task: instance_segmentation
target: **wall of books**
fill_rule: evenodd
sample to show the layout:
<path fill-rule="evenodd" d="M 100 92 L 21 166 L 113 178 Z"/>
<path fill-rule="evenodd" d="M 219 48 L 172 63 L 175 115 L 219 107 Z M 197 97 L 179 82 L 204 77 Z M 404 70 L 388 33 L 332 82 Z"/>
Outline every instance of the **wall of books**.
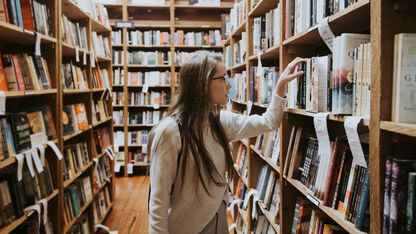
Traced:
<path fill-rule="evenodd" d="M 235 112 L 246 114 L 262 114 L 266 109 L 272 92 L 282 70 L 296 57 L 308 58 L 298 69 L 305 72 L 303 76 L 289 84 L 287 88 L 287 107 L 282 125 L 279 130 L 233 143 L 233 155 L 235 162 L 236 176 L 230 182 L 232 193 L 231 211 L 235 225 L 231 227 L 238 233 L 368 233 L 412 233 L 415 229 L 414 180 L 416 156 L 412 146 L 416 140 L 415 110 L 411 101 L 412 83 L 415 72 L 414 58 L 415 18 L 411 16 L 416 9 L 409 1 L 371 1 L 367 0 L 317 1 L 284 0 L 280 1 L 262 0 L 235 1 L 229 16 L 223 18 L 223 24 L 227 26 L 224 48 L 224 59 L 233 78 L 234 98 L 228 108 Z"/>
<path fill-rule="evenodd" d="M 125 175 L 131 174 L 136 166 L 145 167 L 149 166 L 149 159 L 146 153 L 147 140 L 150 128 L 162 118 L 168 107 L 173 94 L 177 85 L 177 75 L 183 62 L 194 53 L 199 50 L 207 50 L 221 54 L 223 49 L 222 42 L 221 17 L 229 13 L 234 1 L 221 1 L 220 6 L 193 6 L 187 1 L 165 1 L 165 5 L 141 5 L 127 1 L 117 1 L 116 3 L 106 4 L 112 28 L 113 74 L 113 113 L 115 145 L 118 151 L 116 166 L 116 171 L 124 172 Z M 133 23 L 133 27 L 124 28 L 118 27 L 118 22 L 128 22 Z"/>
<path fill-rule="evenodd" d="M 63 0 L 59 1 L 17 1 L 0 1 L 0 97 L 1 114 L 0 181 L 1 196 L 0 203 L 0 233 L 29 233 L 39 230 L 49 233 L 92 233 L 97 230 L 95 225 L 101 223 L 112 208 L 114 196 L 113 169 L 113 148 L 111 87 L 112 83 L 111 35 L 106 8 L 92 0 L 82 1 Z"/>

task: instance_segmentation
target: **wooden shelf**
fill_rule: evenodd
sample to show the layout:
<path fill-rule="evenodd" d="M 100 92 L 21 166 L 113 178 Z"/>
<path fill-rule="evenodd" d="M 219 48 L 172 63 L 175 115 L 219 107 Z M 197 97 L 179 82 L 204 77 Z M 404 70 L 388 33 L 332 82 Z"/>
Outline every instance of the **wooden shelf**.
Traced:
<path fill-rule="evenodd" d="M 242 32 L 245 31 L 245 28 L 247 20 L 246 18 L 241 25 L 236 28 L 238 29 L 236 29 L 231 33 L 231 37 L 236 37 L 241 36 Z"/>
<path fill-rule="evenodd" d="M 129 108 L 151 108 L 155 109 L 153 105 L 128 105 Z M 160 108 L 167 108 L 171 105 L 159 105 Z"/>
<path fill-rule="evenodd" d="M 93 194 L 94 199 L 106 186 L 110 183 L 106 180 L 102 185 L 97 192 Z M 111 182 L 111 180 L 112 176 L 111 174 L 108 178 Z"/>
<path fill-rule="evenodd" d="M 221 2 L 220 6 L 197 6 L 189 5 L 189 1 L 175 1 L 174 9 L 175 8 L 183 8 L 200 9 L 222 9 L 229 10 L 233 8 L 234 4 L 233 2 Z"/>
<path fill-rule="evenodd" d="M 10 43 L 14 43 L 18 42 L 19 44 L 28 45 L 35 44 L 36 40 L 36 36 L 34 32 L 29 31 L 25 30 L 22 28 L 12 24 L 2 21 L 0 21 L 0 39 L 1 41 L 5 41 Z M 57 41 L 55 38 L 41 34 L 41 43 L 43 44 L 52 43 L 56 43 Z"/>
<path fill-rule="evenodd" d="M 22 224 L 28 219 L 29 214 L 32 214 L 32 211 L 28 210 L 30 211 L 25 211 L 23 216 L 15 220 L 10 224 L 4 227 L 0 228 L 0 233 L 10 233 Z M 57 189 L 53 191 L 52 194 L 45 198 L 46 201 L 48 202 L 58 195 L 58 191 Z M 38 203 L 37 204 L 41 206 L 43 205 L 39 203 Z"/>
<path fill-rule="evenodd" d="M 344 32 L 361 32 L 370 28 L 370 0 L 361 0 L 345 9 L 329 17 L 328 21 L 331 29 L 335 36 L 337 36 Z M 317 27 L 313 26 L 307 30 L 300 33 L 288 39 L 283 42 L 284 45 L 314 45 L 319 46 L 325 44 L 321 38 L 318 31 Z"/>
<path fill-rule="evenodd" d="M 57 89 L 47 89 L 45 90 L 36 90 L 18 91 L 7 91 L 5 92 L 6 98 L 17 98 L 28 97 L 46 95 L 57 94 Z"/>
<path fill-rule="evenodd" d="M 129 124 L 126 126 L 131 127 L 152 127 L 155 125 L 153 124 Z"/>
<path fill-rule="evenodd" d="M 247 102 L 240 100 L 232 100 L 232 102 L 239 105 L 243 105 L 247 106 Z"/>
<path fill-rule="evenodd" d="M 62 42 L 62 56 L 73 57 L 77 56 L 76 55 L 76 47 L 72 45 L 65 42 Z M 78 47 L 79 55 L 80 63 L 83 58 L 83 53 L 86 53 L 87 55 L 91 54 L 89 52 L 83 49 L 79 48 Z"/>
<path fill-rule="evenodd" d="M 248 13 L 248 16 L 252 17 L 256 17 L 265 15 L 267 13 L 272 9 L 276 8 L 279 2 L 280 1 L 270 0 L 263 0 L 259 2 L 258 2 L 256 6 Z"/>
<path fill-rule="evenodd" d="M 319 201 L 319 207 L 321 211 L 327 215 L 343 228 L 350 233 L 364 234 L 366 232 L 362 232 L 355 228 L 354 224 L 346 220 L 342 219 L 340 212 L 337 211 L 329 207 L 322 205 L 322 201 L 313 196 L 313 192 L 312 192 L 308 189 L 300 182 L 296 180 L 286 177 L 284 178 L 291 184 L 300 192 L 305 196 L 307 197 L 311 196 L 312 197 L 317 201 Z M 311 202 L 315 203 L 315 200 Z"/>
<path fill-rule="evenodd" d="M 115 125 L 114 123 L 113 127 L 116 128 L 124 128 L 124 125 Z"/>
<path fill-rule="evenodd" d="M 110 116 L 105 119 L 98 122 L 94 124 L 93 125 L 94 128 L 106 123 L 112 120 L 113 118 L 114 117 Z"/>
<path fill-rule="evenodd" d="M 231 37 L 228 37 L 224 42 L 224 46 L 229 46 L 231 42 Z"/>
<path fill-rule="evenodd" d="M 112 58 L 108 57 L 97 56 L 97 60 L 99 63 L 104 62 L 111 62 L 112 60 Z"/>
<path fill-rule="evenodd" d="M 308 112 L 306 110 L 302 109 L 298 109 L 286 108 L 286 112 L 289 113 L 305 116 L 312 117 L 312 118 L 314 117 L 316 113 Z M 328 120 L 330 120 L 340 122 L 345 122 L 345 119 L 350 116 L 342 116 L 329 114 L 328 116 Z M 367 119 L 363 119 L 363 121 L 362 121 L 364 126 L 369 126 L 369 120 Z"/>
<path fill-rule="evenodd" d="M 113 83 L 112 88 L 121 88 L 125 86 L 123 85 L 114 85 Z"/>
<path fill-rule="evenodd" d="M 70 222 L 65 225 L 63 229 L 65 234 L 66 233 L 67 233 L 71 227 L 75 224 L 78 219 L 78 217 L 74 217 Z M 79 216 L 86 210 L 93 201 L 93 199 L 90 200 L 84 204 L 84 205 L 79 211 Z"/>
<path fill-rule="evenodd" d="M 62 140 L 67 141 L 78 136 L 79 135 L 92 129 L 92 127 L 90 124 L 89 127 L 87 129 L 80 131 L 76 132 L 72 134 L 67 135 L 63 137 L 64 139 Z"/>
<path fill-rule="evenodd" d="M 246 66 L 246 65 L 245 61 L 244 63 L 239 64 L 233 67 L 232 66 L 232 70 L 237 71 L 241 71 L 245 70 Z"/>
<path fill-rule="evenodd" d="M 408 123 L 400 123 L 388 121 L 381 121 L 380 124 L 380 129 L 382 130 L 409 136 L 414 137 L 416 137 L 416 124 Z"/>
<path fill-rule="evenodd" d="M 171 88 L 171 86 L 169 85 L 159 85 L 155 86 L 150 86 L 148 87 L 149 89 L 154 88 Z M 143 85 L 129 85 L 126 87 L 131 88 L 143 88 Z"/>
<path fill-rule="evenodd" d="M 140 166 L 145 167 L 150 166 L 150 163 L 144 162 L 136 162 L 132 165 L 135 166 Z"/>
<path fill-rule="evenodd" d="M 126 66 L 129 68 L 137 68 L 154 69 L 169 69 L 172 67 L 169 65 L 135 65 L 131 64 Z"/>
<path fill-rule="evenodd" d="M 172 47 L 169 45 L 151 45 L 147 46 L 143 45 L 127 45 L 127 48 L 131 48 L 144 49 L 169 49 Z"/>
<path fill-rule="evenodd" d="M 193 49 L 197 50 L 202 49 L 221 49 L 222 51 L 223 47 L 224 46 L 210 45 L 193 46 L 183 45 L 175 45 L 175 49 Z"/>
<path fill-rule="evenodd" d="M 260 57 L 261 59 L 262 60 L 278 60 L 279 58 L 279 45 L 272 47 L 263 52 L 262 51 Z M 256 61 L 258 60 L 258 56 L 257 55 L 253 55 L 249 57 L 250 62 L 251 61 Z M 278 65 L 277 63 L 276 65 Z"/>
<path fill-rule="evenodd" d="M 63 95 L 70 95 L 86 93 L 90 93 L 91 90 L 89 89 L 64 89 L 63 91 Z"/>
<path fill-rule="evenodd" d="M 121 44 L 113 44 L 110 46 L 115 47 L 123 47 L 123 45 Z"/>
<path fill-rule="evenodd" d="M 109 204 L 104 216 L 99 220 L 98 221 L 99 224 L 102 224 L 110 212 L 110 211 L 113 207 L 114 203 L 110 203 L 112 204 Z M 94 233 L 97 233 L 98 229 L 94 227 Z"/>
<path fill-rule="evenodd" d="M 154 9 L 169 9 L 170 7 L 170 3 L 171 2 L 167 1 L 166 0 L 165 5 L 149 5 L 145 4 L 141 5 L 135 4 L 127 4 L 127 7 L 130 8 L 137 8 Z"/>
<path fill-rule="evenodd" d="M 92 31 L 94 31 L 98 33 L 111 33 L 112 29 L 109 27 L 108 27 L 102 23 L 101 23 L 98 21 L 92 18 L 91 19 L 91 27 Z"/>
<path fill-rule="evenodd" d="M 64 183 L 64 188 L 66 188 L 76 180 L 86 171 L 93 165 L 93 161 L 91 160 L 88 164 L 84 166 L 85 167 L 81 169 L 74 177 L 69 179 L 65 181 L 64 181 L 63 185 Z"/>
<path fill-rule="evenodd" d="M 89 19 L 89 15 L 80 8 L 73 2 L 70 0 L 62 0 L 62 13 L 70 19 L 71 20 Z M 61 17 L 60 15 L 59 17 Z"/>
<path fill-rule="evenodd" d="M 261 153 L 261 150 L 256 149 L 254 145 L 250 145 L 250 149 L 262 159 L 271 167 L 278 173 L 280 174 L 280 167 L 277 165 L 278 164 L 271 159 L 272 158 L 266 157 Z"/>
<path fill-rule="evenodd" d="M 116 108 L 123 108 L 125 106 L 123 105 L 114 105 L 111 107 Z"/>
<path fill-rule="evenodd" d="M 101 88 L 93 88 L 92 90 L 94 93 L 101 92 L 105 91 L 107 89 Z"/>
<path fill-rule="evenodd" d="M 272 226 L 276 233 L 280 233 L 280 226 L 275 223 L 275 219 L 269 211 L 265 209 L 264 203 L 262 201 L 258 201 L 257 203 L 260 209 L 265 216 L 266 218 L 269 222 L 271 226 Z"/>
<path fill-rule="evenodd" d="M 221 28 L 221 24 L 220 22 L 210 21 L 191 21 L 193 22 L 185 21 L 176 21 L 174 27 L 176 29 L 219 29 Z"/>

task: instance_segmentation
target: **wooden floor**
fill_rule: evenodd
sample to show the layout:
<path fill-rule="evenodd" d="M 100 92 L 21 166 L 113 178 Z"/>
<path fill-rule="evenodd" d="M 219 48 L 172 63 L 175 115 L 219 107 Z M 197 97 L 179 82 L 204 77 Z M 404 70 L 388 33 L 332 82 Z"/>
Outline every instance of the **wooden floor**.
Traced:
<path fill-rule="evenodd" d="M 114 205 L 104 224 L 109 227 L 111 231 L 118 231 L 119 234 L 148 234 L 148 211 L 147 209 L 149 181 L 149 176 L 137 175 L 130 177 L 115 177 L 115 198 Z M 231 216 L 228 215 L 228 223 L 232 222 Z"/>

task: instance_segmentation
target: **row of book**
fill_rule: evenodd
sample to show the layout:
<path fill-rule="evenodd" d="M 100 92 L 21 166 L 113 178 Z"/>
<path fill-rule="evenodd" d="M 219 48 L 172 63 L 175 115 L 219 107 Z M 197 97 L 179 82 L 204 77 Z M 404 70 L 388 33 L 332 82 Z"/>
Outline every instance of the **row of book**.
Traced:
<path fill-rule="evenodd" d="M 264 51 L 279 44 L 280 36 L 280 4 L 278 4 L 277 8 L 275 8 L 266 13 L 265 16 L 257 17 L 254 18 L 253 33 L 253 54 L 257 55 L 256 54 L 261 51 Z"/>
<path fill-rule="evenodd" d="M 280 133 L 278 128 L 277 130 L 262 134 L 256 138 L 256 141 L 254 145 L 255 149 L 259 150 L 261 157 L 270 159 L 274 163 L 278 166 L 280 166 L 280 160 L 279 162 L 280 154 Z"/>
<path fill-rule="evenodd" d="M 240 143 L 239 147 L 235 161 L 235 168 L 239 174 L 240 176 L 240 178 L 247 179 L 248 177 L 248 151 L 246 146 L 242 143 Z"/>
<path fill-rule="evenodd" d="M 132 86 L 139 86 L 147 84 L 147 85 L 151 86 L 166 85 L 170 85 L 171 81 L 171 72 L 169 71 L 160 72 L 162 71 L 139 72 L 131 72 L 129 71 L 127 75 L 127 85 Z"/>
<path fill-rule="evenodd" d="M 139 149 L 135 151 L 131 151 L 131 149 L 128 153 L 128 162 L 132 164 L 141 163 L 147 163 L 148 161 L 148 159 L 147 154 L 146 154 L 142 152 Z"/>
<path fill-rule="evenodd" d="M 92 82 L 93 88 L 105 88 L 109 89 L 110 87 L 110 82 L 108 72 L 106 68 L 101 69 L 97 63 L 95 68 L 94 66 L 92 69 Z"/>
<path fill-rule="evenodd" d="M 270 223 L 264 214 L 260 214 L 255 220 L 254 218 L 254 224 L 253 233 L 258 234 L 275 234 L 276 232 L 274 229 L 272 224 L 270 224 Z"/>
<path fill-rule="evenodd" d="M 40 90 L 47 89 L 51 88 L 51 79 L 48 66 L 46 59 L 40 56 L 34 54 L 22 53 L 17 54 L 3 53 L 0 52 L 0 91 L 15 91 L 36 90 Z"/>
<path fill-rule="evenodd" d="M 92 44 L 92 48 L 90 48 L 94 50 L 94 55 L 102 57 L 107 57 L 107 58 L 111 57 L 111 49 L 109 43 L 108 37 L 100 34 L 96 34 L 98 33 L 94 31 L 92 31 L 92 39 L 91 37 Z"/>
<path fill-rule="evenodd" d="M 113 30 L 111 33 L 112 45 L 122 45 L 123 43 L 122 30 L 120 29 L 116 31 Z"/>
<path fill-rule="evenodd" d="M 16 0 L 13 1 L 10 0 L 6 1 L 0 1 L 0 21 L 6 22 L 11 24 L 16 25 L 26 30 L 33 32 L 38 32 L 45 35 L 52 36 L 51 24 L 50 17 L 50 13 L 49 9 L 44 2 L 39 1 L 35 0 L 30 1 Z"/>
<path fill-rule="evenodd" d="M 52 112 L 49 106 L 40 106 L 36 107 L 33 107 L 24 111 L 10 115 L 5 116 L 0 118 L 0 131 L 1 129 L 0 141 L 1 145 L 0 150 L 0 160 L 3 160 L 17 154 L 22 153 L 35 147 L 45 143 L 49 140 L 54 140 L 57 136 L 55 125 L 52 116 Z"/>
<path fill-rule="evenodd" d="M 61 27 L 62 37 L 62 41 L 71 45 L 87 51 L 89 50 L 88 48 L 87 31 L 87 27 L 85 26 L 81 26 L 78 22 L 74 22 L 67 17 L 66 15 L 62 15 Z"/>
<path fill-rule="evenodd" d="M 270 103 L 272 97 L 278 81 L 280 76 L 279 73 L 278 68 L 274 67 L 264 67 L 260 68 L 252 66 L 250 69 L 249 86 L 250 100 L 255 103 L 266 104 Z"/>
<path fill-rule="evenodd" d="M 63 134 L 64 136 L 79 132 L 85 130 L 89 128 L 89 125 L 86 111 L 85 104 L 83 103 L 77 103 L 79 104 L 65 105 L 63 107 L 62 119 L 63 127 Z"/>
<path fill-rule="evenodd" d="M 246 71 L 241 72 L 243 73 L 235 73 L 233 79 L 231 79 L 233 83 L 231 87 L 235 87 L 235 92 L 236 92 L 235 96 L 235 100 L 240 101 L 246 101 L 247 99 L 247 75 Z M 231 95 L 228 96 L 231 97 Z"/>
<path fill-rule="evenodd" d="M 124 103 L 124 93 L 122 92 L 114 92 L 113 90 L 113 103 L 112 101 L 113 106 L 116 105 L 123 105 Z"/>
<path fill-rule="evenodd" d="M 94 225 L 97 224 L 98 224 L 99 220 L 102 220 L 105 216 L 107 213 L 108 209 L 110 206 L 112 202 L 110 195 L 109 188 L 109 186 L 106 186 L 103 191 L 100 191 L 94 201 L 93 207 Z"/>
<path fill-rule="evenodd" d="M 192 52 L 178 51 L 175 53 L 174 60 L 174 64 L 177 65 L 182 65 L 185 61 L 196 53 L 198 53 L 198 51 L 196 52 Z M 222 57 L 223 55 L 223 53 L 219 52 L 211 51 L 207 50 L 210 52 Z M 200 51 L 204 51 L 206 50 L 202 50 Z"/>
<path fill-rule="evenodd" d="M 53 234 L 54 232 L 51 220 L 51 215 L 49 214 L 47 215 L 47 219 L 45 222 L 44 217 L 41 216 L 39 222 L 39 214 L 36 212 L 32 212 L 32 214 L 21 224 L 15 229 L 11 232 L 12 234 L 19 233 L 34 233 L 34 230 L 37 231 L 39 230 L 42 233 L 48 233 Z"/>
<path fill-rule="evenodd" d="M 97 154 L 101 154 L 105 151 L 104 150 L 111 146 L 110 133 L 110 129 L 109 131 L 108 127 L 103 127 L 93 131 L 94 144 L 95 144 Z"/>
<path fill-rule="evenodd" d="M 95 100 L 97 101 L 93 101 L 92 120 L 93 124 L 95 124 L 108 118 L 109 116 L 109 112 L 108 107 L 106 102 L 105 104 L 103 100 Z"/>
<path fill-rule="evenodd" d="M 93 199 L 93 193 L 90 176 L 84 176 L 86 177 L 79 178 L 68 187 L 64 189 L 64 223 L 65 225 L 69 223 L 74 219 L 79 216 L 80 216 L 81 210 L 85 205 Z"/>
<path fill-rule="evenodd" d="M 416 191 L 416 159 L 413 157 L 388 156 L 386 160 L 384 195 L 383 224 L 383 234 L 396 233 L 413 233 L 416 228 L 416 204 L 415 200 L 416 196 L 415 189 Z"/>
<path fill-rule="evenodd" d="M 285 40 L 299 33 L 304 31 L 313 26 L 317 24 L 326 17 L 330 16 L 334 14 L 359 1 L 360 0 L 337 0 L 339 1 L 331 0 L 330 1 L 324 0 L 311 1 L 293 0 L 286 0 L 286 5 L 285 26 Z"/>
<path fill-rule="evenodd" d="M 88 214 L 84 213 L 82 213 L 78 220 L 71 228 L 67 233 L 70 234 L 91 234 L 90 224 L 91 224 Z"/>
<path fill-rule="evenodd" d="M 241 37 L 242 38 L 235 43 L 234 44 L 233 64 L 234 66 L 242 64 L 245 62 L 247 55 L 247 36 L 246 32 L 242 32 Z"/>
<path fill-rule="evenodd" d="M 153 51 L 155 52 L 137 51 L 133 51 L 131 52 L 127 52 L 127 64 L 138 65 L 154 66 L 157 65 L 167 65 L 171 64 L 171 52 Z M 115 64 L 118 64 L 118 59 L 117 61 L 116 59 Z"/>
<path fill-rule="evenodd" d="M 297 180 L 310 190 L 316 199 L 322 202 L 322 204 L 340 212 L 342 218 L 354 224 L 357 229 L 364 231 L 368 231 L 369 225 L 369 217 L 367 212 L 369 205 L 369 172 L 368 168 L 357 164 L 354 160 L 346 139 L 340 138 L 336 138 L 332 148 L 332 154 L 324 157 L 318 154 L 318 142 L 314 137 L 304 133 L 302 128 L 294 126 L 292 128 L 288 150 L 288 155 L 284 166 L 283 173 L 289 177 Z M 368 146 L 363 144 L 363 148 L 366 161 L 368 160 Z"/>
<path fill-rule="evenodd" d="M 110 27 L 110 25 L 107 10 L 99 1 L 93 0 L 85 0 L 81 1 L 77 0 L 70 0 L 75 4 L 82 10 L 88 14 L 93 19 L 99 22 L 107 27 Z"/>
<path fill-rule="evenodd" d="M 116 125 L 123 125 L 124 123 L 124 111 L 122 110 L 113 110 L 113 124 Z M 124 140 L 123 143 L 124 145 Z M 115 137 L 114 139 L 116 139 Z"/>
<path fill-rule="evenodd" d="M 245 0 L 241 0 L 243 1 L 236 2 L 230 12 L 229 21 L 224 24 L 230 24 L 230 27 L 227 27 L 226 30 L 227 30 L 226 33 L 227 35 L 231 35 L 233 31 L 234 31 L 244 22 L 247 17 L 246 12 L 246 2 Z M 226 17 L 223 18 L 226 20 Z"/>
<path fill-rule="evenodd" d="M 113 85 L 124 85 L 124 69 L 119 67 L 117 68 L 113 68 Z"/>
<path fill-rule="evenodd" d="M 163 32 L 159 30 L 151 30 L 145 31 L 136 30 L 132 31 L 128 31 L 127 34 L 127 41 L 128 45 L 141 46 L 163 46 L 170 45 L 170 33 L 168 32 Z"/>
<path fill-rule="evenodd" d="M 72 60 L 68 61 L 70 62 L 64 63 L 62 65 L 62 83 L 63 89 L 71 89 L 84 90 L 89 88 L 87 77 L 86 68 L 84 67 L 78 66 L 72 62 Z"/>
<path fill-rule="evenodd" d="M 110 178 L 112 174 L 111 168 L 111 164 L 110 160 L 108 156 L 104 156 L 97 159 L 99 160 L 95 162 L 93 173 L 93 188 L 94 194 L 99 192 L 105 184 L 106 182 L 110 182 Z"/>
<path fill-rule="evenodd" d="M 49 159 L 46 157 L 44 163 L 42 172 L 35 170 L 29 170 L 28 166 L 24 166 L 22 174 L 22 181 L 17 181 L 17 171 L 4 174 L 0 180 L 0 226 L 6 226 L 24 215 L 24 208 L 33 205 L 52 194 L 54 190 L 54 185 L 50 171 Z"/>
<path fill-rule="evenodd" d="M 227 68 L 231 68 L 232 65 L 231 60 L 232 62 L 231 46 L 227 45 L 229 46 L 225 46 L 224 62 L 224 63 Z"/>
<path fill-rule="evenodd" d="M 177 30 L 175 33 L 174 37 L 175 41 L 175 45 L 199 46 L 220 46 L 222 43 L 220 30 L 210 30 L 202 32 L 194 32 L 192 31 L 188 32 L 184 32 L 184 30 Z"/>
<path fill-rule="evenodd" d="M 86 141 L 74 144 L 65 146 L 63 152 L 64 152 L 63 157 L 64 155 L 63 165 L 64 163 L 63 169 L 63 173 L 64 181 L 72 179 L 77 177 L 78 173 L 82 172 L 85 166 L 89 164 L 91 160 L 89 154 Z"/>
<path fill-rule="evenodd" d="M 139 146 L 143 146 L 147 145 L 149 134 L 149 130 L 139 130 L 137 131 L 129 131 L 128 134 L 128 145 Z"/>
<path fill-rule="evenodd" d="M 143 124 L 152 125 L 158 123 L 161 118 L 163 115 L 164 111 L 157 110 L 151 111 L 153 110 L 149 110 L 145 111 L 130 111 L 128 114 L 128 118 L 129 124 Z"/>
<path fill-rule="evenodd" d="M 275 224 L 279 225 L 279 217 L 280 191 L 280 187 L 279 178 L 276 171 L 272 169 L 269 165 L 265 164 L 261 169 L 257 181 L 256 189 L 258 192 L 258 198 L 261 203 L 263 207 L 262 208 L 266 210 L 273 218 Z"/>
<path fill-rule="evenodd" d="M 170 92 L 166 92 L 165 90 L 159 91 L 161 92 L 154 91 L 143 93 L 145 92 L 130 92 L 129 95 L 129 102 L 128 100 L 129 105 L 150 105 L 154 106 L 163 105 L 169 105 L 170 101 Z"/>

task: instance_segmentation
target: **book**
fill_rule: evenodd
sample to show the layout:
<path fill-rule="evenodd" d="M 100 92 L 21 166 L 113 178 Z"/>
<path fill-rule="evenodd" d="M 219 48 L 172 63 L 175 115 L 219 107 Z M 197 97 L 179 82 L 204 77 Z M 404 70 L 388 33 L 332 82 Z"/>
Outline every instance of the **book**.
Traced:
<path fill-rule="evenodd" d="M 8 87 L 7 82 L 5 71 L 2 60 L 2 54 L 0 51 L 0 91 L 8 91 Z M 1 4 L 2 4 L 0 0 L 0 16 L 1 14 Z"/>
<path fill-rule="evenodd" d="M 62 117 L 63 129 L 63 136 L 71 134 L 75 132 L 75 130 L 73 126 L 73 123 L 74 119 L 72 118 L 72 114 L 69 106 L 65 105 L 63 107 Z"/>
<path fill-rule="evenodd" d="M 12 127 L 13 135 L 15 146 L 16 153 L 21 153 L 31 148 L 30 132 L 30 128 L 26 113 L 17 113 L 19 114 L 15 114 L 10 117 L 10 122 Z"/>
<path fill-rule="evenodd" d="M 390 195 L 391 189 L 392 169 L 392 160 L 391 156 L 386 158 L 385 171 L 385 176 L 384 195 L 384 199 L 383 220 L 383 234 L 387 234 L 389 233 L 390 219 L 390 211 L 391 193 Z"/>
<path fill-rule="evenodd" d="M 85 107 L 86 106 L 82 103 L 78 103 L 80 104 L 75 104 L 74 107 L 76 116 L 77 124 L 77 129 L 80 130 L 84 130 L 88 128 L 88 121 L 86 112 Z"/>

